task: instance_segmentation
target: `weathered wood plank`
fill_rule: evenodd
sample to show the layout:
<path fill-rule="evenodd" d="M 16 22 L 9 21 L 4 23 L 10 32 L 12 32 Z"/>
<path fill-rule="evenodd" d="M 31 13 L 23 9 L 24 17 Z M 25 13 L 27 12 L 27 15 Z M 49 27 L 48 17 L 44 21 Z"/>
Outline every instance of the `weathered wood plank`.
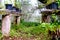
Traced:
<path fill-rule="evenodd" d="M 12 14 L 16 16 L 19 16 L 24 15 L 19 12 L 17 12 L 13 10 L 4 9 L 6 10 L 0 9 L 0 15 Z"/>
<path fill-rule="evenodd" d="M 1 10 L 0 8 L 0 15 L 5 15 L 10 13 L 12 11 L 6 10 Z"/>
<path fill-rule="evenodd" d="M 43 15 L 49 15 L 55 13 L 60 14 L 57 12 L 60 12 L 60 10 L 56 9 L 46 9 L 41 11 Z"/>
<path fill-rule="evenodd" d="M 60 11 L 59 9 L 45 9 L 40 12 L 51 12 L 56 11 Z"/>

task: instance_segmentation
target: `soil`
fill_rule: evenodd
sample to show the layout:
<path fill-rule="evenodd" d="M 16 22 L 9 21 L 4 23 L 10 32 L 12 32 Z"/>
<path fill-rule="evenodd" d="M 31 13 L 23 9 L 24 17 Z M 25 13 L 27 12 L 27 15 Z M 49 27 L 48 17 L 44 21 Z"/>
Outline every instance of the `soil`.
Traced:
<path fill-rule="evenodd" d="M 34 37 L 29 38 L 23 37 L 4 37 L 0 39 L 3 40 L 34 40 Z"/>

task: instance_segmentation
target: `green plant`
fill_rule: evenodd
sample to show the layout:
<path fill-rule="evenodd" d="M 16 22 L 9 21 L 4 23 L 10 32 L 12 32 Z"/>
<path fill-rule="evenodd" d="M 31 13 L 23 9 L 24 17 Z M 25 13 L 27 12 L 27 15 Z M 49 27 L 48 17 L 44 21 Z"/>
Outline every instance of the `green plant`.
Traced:
<path fill-rule="evenodd" d="M 57 0 L 57 2 L 60 8 L 60 0 Z"/>
<path fill-rule="evenodd" d="M 20 9 L 21 9 L 21 4 L 20 0 L 15 0 L 15 6 Z"/>
<path fill-rule="evenodd" d="M 52 24 L 51 23 L 42 23 L 40 24 L 40 23 L 33 23 L 33 22 L 24 22 L 23 20 L 21 22 L 19 26 L 12 24 L 11 31 L 10 31 L 10 36 L 21 36 L 21 37 L 27 37 L 28 38 L 29 37 L 30 38 L 31 36 L 34 36 L 34 37 L 39 37 L 35 39 L 40 39 L 43 38 L 42 40 L 48 40 L 49 37 L 48 37 L 48 30 L 53 31 L 55 32 L 57 28 L 60 28 L 60 25 L 57 26 L 55 23 L 52 23 Z M 35 24 L 38 24 L 37 26 Z M 1 34 L 1 35 L 3 35 Z M 40 37 L 40 38 L 39 38 Z"/>
<path fill-rule="evenodd" d="M 11 0 L 7 1 L 9 0 L 4 0 L 4 3 L 7 4 L 11 4 L 13 2 Z"/>

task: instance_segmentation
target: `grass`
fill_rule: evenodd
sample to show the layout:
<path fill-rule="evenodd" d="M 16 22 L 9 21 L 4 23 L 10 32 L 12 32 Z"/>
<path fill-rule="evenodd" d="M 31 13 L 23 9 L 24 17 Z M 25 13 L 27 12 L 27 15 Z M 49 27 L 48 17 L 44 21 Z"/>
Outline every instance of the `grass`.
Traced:
<path fill-rule="evenodd" d="M 25 38 L 23 37 L 27 38 L 31 38 L 31 37 L 37 40 L 49 40 L 51 38 L 49 37 L 48 36 L 48 30 L 53 31 L 54 31 L 58 28 L 60 28 L 60 25 L 54 23 L 50 24 L 52 23 L 40 23 L 28 22 L 21 21 L 20 25 L 16 25 L 12 24 L 10 34 L 11 37 L 17 36 L 15 37 L 21 37 Z M 2 33 L 0 31 L 0 39 L 2 37 Z M 58 26 L 57 27 L 57 25 L 58 25 Z"/>
<path fill-rule="evenodd" d="M 25 21 L 21 22 L 19 26 L 14 25 L 14 26 L 11 27 L 11 29 L 12 29 L 10 33 L 12 33 L 9 35 L 13 36 L 11 35 L 16 36 L 18 36 L 30 38 L 32 36 L 36 37 L 36 39 L 38 39 L 41 40 L 39 39 L 46 40 L 47 40 L 51 37 L 48 37 L 48 30 L 53 31 L 57 31 L 55 30 L 59 27 L 60 29 L 60 25 L 56 26 L 58 25 L 55 25 L 55 23 L 50 24 L 52 23 L 39 23 L 27 22 L 23 22 Z M 44 37 L 41 37 L 42 36 Z"/>

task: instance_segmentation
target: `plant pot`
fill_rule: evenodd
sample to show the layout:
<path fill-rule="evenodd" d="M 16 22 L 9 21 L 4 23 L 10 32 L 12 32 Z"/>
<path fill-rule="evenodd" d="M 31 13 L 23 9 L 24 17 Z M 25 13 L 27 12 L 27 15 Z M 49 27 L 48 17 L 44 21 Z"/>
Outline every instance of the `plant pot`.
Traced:
<path fill-rule="evenodd" d="M 54 2 L 46 6 L 47 9 L 58 9 L 58 3 Z"/>
<path fill-rule="evenodd" d="M 6 4 L 5 3 L 6 9 L 12 10 L 12 4 Z"/>

